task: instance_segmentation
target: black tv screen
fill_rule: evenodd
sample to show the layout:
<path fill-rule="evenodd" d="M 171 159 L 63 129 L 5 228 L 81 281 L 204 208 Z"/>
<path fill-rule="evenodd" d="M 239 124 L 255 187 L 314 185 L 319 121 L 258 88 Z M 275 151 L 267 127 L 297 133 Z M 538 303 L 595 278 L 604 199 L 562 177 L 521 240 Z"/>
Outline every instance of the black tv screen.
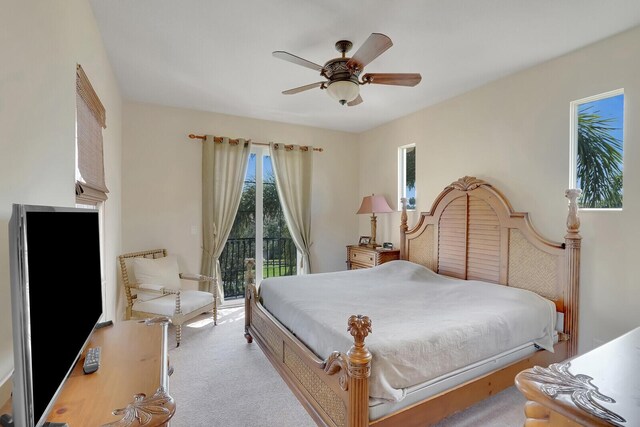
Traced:
<path fill-rule="evenodd" d="M 14 417 L 17 422 L 17 412 L 25 411 L 25 426 L 40 425 L 45 421 L 47 413 L 88 340 L 95 325 L 102 314 L 102 291 L 99 218 L 97 210 L 18 205 L 14 205 L 14 213 L 10 227 L 15 234 L 12 238 L 12 297 L 15 368 L 14 379 Z"/>

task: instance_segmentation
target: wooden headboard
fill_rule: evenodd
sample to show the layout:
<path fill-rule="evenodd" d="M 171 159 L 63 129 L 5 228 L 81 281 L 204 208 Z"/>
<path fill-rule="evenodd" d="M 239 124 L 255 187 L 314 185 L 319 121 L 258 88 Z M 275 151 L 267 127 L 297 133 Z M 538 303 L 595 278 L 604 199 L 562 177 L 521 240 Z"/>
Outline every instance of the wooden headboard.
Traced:
<path fill-rule="evenodd" d="M 445 188 L 432 205 L 430 212 L 421 213 L 418 224 L 409 231 L 407 224 L 406 205 L 404 202 L 401 223 L 401 258 L 423 265 L 440 274 L 468 280 L 478 280 L 526 289 L 537 293 L 555 302 L 558 310 L 564 313 L 564 326 L 565 338 L 570 338 L 568 350 L 570 357 L 577 353 L 579 266 L 581 241 L 576 201 L 581 190 L 567 190 L 565 195 L 569 200 L 569 211 L 565 243 L 558 243 L 545 239 L 532 227 L 527 213 L 515 212 L 506 198 L 490 184 L 474 177 L 465 176 Z"/>

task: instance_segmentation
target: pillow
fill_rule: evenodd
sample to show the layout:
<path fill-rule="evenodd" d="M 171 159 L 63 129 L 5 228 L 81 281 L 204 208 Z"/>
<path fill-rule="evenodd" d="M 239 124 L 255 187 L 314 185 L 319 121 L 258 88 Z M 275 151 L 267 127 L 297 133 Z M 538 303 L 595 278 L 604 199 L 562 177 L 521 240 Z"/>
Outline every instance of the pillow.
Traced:
<path fill-rule="evenodd" d="M 153 259 L 137 257 L 133 259 L 132 265 L 134 274 L 136 278 L 137 283 L 144 283 L 161 285 L 170 289 L 180 289 L 180 285 L 179 270 L 176 256 L 167 256 L 161 258 Z"/>

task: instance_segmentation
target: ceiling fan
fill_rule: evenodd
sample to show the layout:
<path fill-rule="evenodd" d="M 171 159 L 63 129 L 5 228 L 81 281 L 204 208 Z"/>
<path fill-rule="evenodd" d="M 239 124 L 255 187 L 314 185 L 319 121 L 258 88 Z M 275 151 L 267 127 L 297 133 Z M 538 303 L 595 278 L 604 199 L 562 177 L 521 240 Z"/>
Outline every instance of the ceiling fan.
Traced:
<path fill-rule="evenodd" d="M 322 66 L 287 52 L 283 51 L 274 51 L 273 56 L 320 72 L 326 80 L 283 91 L 286 96 L 315 88 L 326 89 L 330 96 L 343 105 L 354 106 L 364 102 L 359 93 L 359 86 L 366 84 L 377 84 L 407 86 L 416 86 L 421 80 L 421 75 L 417 73 L 366 73 L 359 79 L 364 67 L 392 46 L 392 41 L 388 36 L 378 33 L 372 33 L 350 59 L 346 54 L 353 46 L 352 41 L 342 40 L 336 42 L 335 47 L 343 56 L 328 61 Z"/>

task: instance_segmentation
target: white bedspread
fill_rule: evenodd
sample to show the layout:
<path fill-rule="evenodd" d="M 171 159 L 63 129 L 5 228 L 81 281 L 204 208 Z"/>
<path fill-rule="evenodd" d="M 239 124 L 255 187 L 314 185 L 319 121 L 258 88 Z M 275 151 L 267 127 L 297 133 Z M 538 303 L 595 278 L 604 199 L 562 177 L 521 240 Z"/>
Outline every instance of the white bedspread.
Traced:
<path fill-rule="evenodd" d="M 531 341 L 553 352 L 553 336 L 555 317 L 555 304 L 530 291 L 482 282 L 458 280 L 439 275 L 424 267 L 405 261 L 393 261 L 371 269 L 265 279 L 261 284 L 260 291 L 265 308 L 321 358 L 325 358 L 333 351 L 346 352 L 354 342 L 347 332 L 347 319 L 352 313 L 370 316 L 372 323 L 372 333 L 364 341 L 373 355 L 370 388 L 370 397 L 398 401 L 404 398 L 406 388 Z"/>

